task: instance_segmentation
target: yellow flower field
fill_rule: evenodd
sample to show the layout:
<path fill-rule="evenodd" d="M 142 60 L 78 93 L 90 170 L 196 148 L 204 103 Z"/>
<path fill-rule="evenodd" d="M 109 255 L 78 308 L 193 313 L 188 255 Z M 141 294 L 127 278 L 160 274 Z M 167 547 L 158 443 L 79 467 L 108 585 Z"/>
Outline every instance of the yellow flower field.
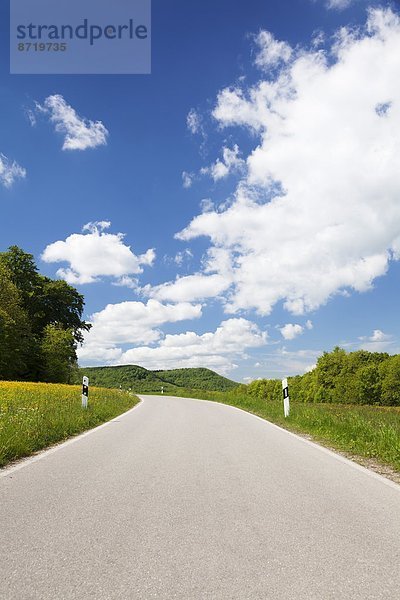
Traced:
<path fill-rule="evenodd" d="M 135 397 L 123 391 L 91 387 L 88 409 L 81 409 L 81 386 L 19 382 L 0 382 L 0 467 L 16 459 L 29 455 L 41 449 L 105 422 L 132 408 L 139 400 Z"/>

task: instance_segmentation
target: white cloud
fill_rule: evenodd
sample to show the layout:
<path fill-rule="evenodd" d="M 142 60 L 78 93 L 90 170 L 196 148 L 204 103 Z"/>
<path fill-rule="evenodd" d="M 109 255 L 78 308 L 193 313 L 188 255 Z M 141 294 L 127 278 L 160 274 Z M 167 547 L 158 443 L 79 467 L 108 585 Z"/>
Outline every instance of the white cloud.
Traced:
<path fill-rule="evenodd" d="M 182 251 L 177 253 L 174 258 L 173 261 L 177 266 L 182 266 L 185 262 L 189 261 L 193 258 L 193 254 L 189 248 L 186 248 L 186 249 Z"/>
<path fill-rule="evenodd" d="M 328 9 L 331 9 L 342 10 L 350 6 L 356 0 L 327 0 L 326 5 Z"/>
<path fill-rule="evenodd" d="M 298 324 L 292 324 L 288 323 L 279 329 L 282 335 L 285 340 L 292 340 L 296 338 L 298 336 L 304 333 L 304 327 Z"/>
<path fill-rule="evenodd" d="M 233 148 L 223 147 L 222 153 L 223 157 L 222 161 L 219 159 L 209 167 L 201 168 L 201 174 L 209 174 L 215 182 L 225 178 L 230 174 L 234 172 L 242 172 L 245 166 L 245 161 L 240 158 L 240 150 L 236 143 Z"/>
<path fill-rule="evenodd" d="M 378 330 L 374 330 L 372 335 L 369 339 L 373 342 L 380 342 L 389 340 L 393 336 L 384 333 L 380 330 L 376 329 Z"/>
<path fill-rule="evenodd" d="M 189 112 L 187 116 L 187 121 L 186 119 L 188 129 L 193 135 L 198 133 L 202 133 L 203 128 L 202 123 L 202 119 L 198 112 L 194 109 L 192 108 Z"/>
<path fill-rule="evenodd" d="M 92 315 L 89 320 L 92 324 L 92 328 L 85 336 L 83 348 L 79 349 L 79 358 L 87 360 L 97 360 L 103 354 L 106 361 L 108 356 L 117 360 L 122 356 L 122 350 L 118 346 L 124 344 L 150 344 L 160 339 L 161 333 L 157 328 L 166 323 L 172 323 L 200 318 L 202 314 L 201 306 L 187 303 L 171 304 L 164 304 L 152 299 L 145 303 L 132 301 L 107 305 L 103 310 Z"/>
<path fill-rule="evenodd" d="M 37 121 L 36 116 L 34 111 L 30 109 L 25 109 L 25 115 L 31 126 L 31 127 L 35 127 L 37 123 Z"/>
<path fill-rule="evenodd" d="M 189 189 L 192 186 L 194 178 L 194 174 L 189 172 L 183 171 L 182 176 L 182 184 L 185 189 Z"/>
<path fill-rule="evenodd" d="M 324 32 L 320 30 L 316 30 L 312 35 L 311 44 L 314 49 L 317 49 L 325 44 L 326 36 Z"/>
<path fill-rule="evenodd" d="M 26 170 L 22 167 L 15 161 L 10 161 L 4 154 L 0 153 L 0 181 L 5 188 L 11 188 L 17 178 L 26 178 Z"/>
<path fill-rule="evenodd" d="M 144 266 L 151 266 L 155 259 L 155 253 L 152 248 L 142 255 L 135 255 L 129 246 L 124 243 L 124 235 L 120 233 L 116 234 L 106 233 L 103 229 L 108 229 L 112 223 L 106 221 L 87 223 L 83 228 L 83 234 L 72 234 L 64 241 L 58 241 L 47 246 L 42 255 L 41 259 L 48 263 L 67 262 L 70 266 L 66 268 L 62 268 L 57 271 L 57 275 L 72 284 L 85 284 L 95 282 L 105 276 L 117 278 L 122 286 L 126 276 L 141 274 Z M 132 279 L 130 278 L 128 287 L 132 287 Z"/>
<path fill-rule="evenodd" d="M 306 350 L 288 351 L 284 346 L 273 353 L 267 355 L 266 366 L 269 374 L 268 377 L 283 378 L 289 376 L 301 375 L 314 369 L 316 365 L 317 359 L 321 356 L 322 352 L 317 350 Z"/>
<path fill-rule="evenodd" d="M 218 274 L 206 275 L 200 273 L 182 277 L 178 277 L 175 281 L 152 287 L 147 285 L 143 289 L 144 293 L 159 300 L 166 301 L 180 302 L 185 301 L 195 301 L 218 296 L 228 288 L 229 286 L 224 276 Z"/>
<path fill-rule="evenodd" d="M 138 291 L 140 290 L 137 278 L 126 275 L 125 275 L 112 282 L 112 285 L 118 287 L 125 287 L 133 290 Z"/>
<path fill-rule="evenodd" d="M 271 32 L 263 30 L 255 37 L 258 48 L 258 52 L 254 63 L 260 68 L 264 70 L 267 70 L 280 64 L 281 63 L 286 63 L 290 60 L 292 53 L 292 49 L 290 45 L 283 41 L 276 40 Z"/>
<path fill-rule="evenodd" d="M 214 332 L 209 332 L 201 335 L 191 332 L 174 335 L 168 335 L 155 347 L 144 346 L 131 349 L 123 353 L 119 360 L 119 364 L 138 364 L 150 369 L 162 369 L 184 367 L 206 367 L 214 369 L 221 373 L 226 374 L 236 367 L 235 360 L 243 357 L 246 348 L 254 348 L 262 346 L 266 343 L 267 337 L 266 332 L 261 332 L 255 324 L 243 318 L 225 320 Z"/>
<path fill-rule="evenodd" d="M 43 105 L 36 104 L 37 110 L 45 114 L 49 115 L 50 121 L 55 124 L 56 131 L 64 135 L 63 150 L 85 150 L 88 148 L 95 148 L 99 146 L 107 144 L 108 131 L 101 121 L 95 122 L 79 116 L 73 108 L 67 104 L 62 95 L 56 94 L 46 98 Z"/>
<path fill-rule="evenodd" d="M 214 210 L 215 208 L 215 206 L 212 200 L 207 198 L 201 201 L 200 206 L 202 212 L 210 212 Z"/>
<path fill-rule="evenodd" d="M 178 276 L 174 281 L 165 283 L 157 286 L 144 286 L 141 291 L 146 295 L 164 301 L 182 302 L 187 301 L 195 301 L 218 297 L 230 287 L 231 283 L 231 275 L 229 254 L 223 250 L 215 248 L 216 249 L 210 249 L 204 262 L 204 273 L 198 273 L 181 277 Z"/>
<path fill-rule="evenodd" d="M 107 221 L 103 220 L 105 221 L 99 221 L 89 222 L 85 224 L 82 228 L 83 232 L 87 231 L 93 234 L 96 234 L 100 232 L 110 228 L 111 226 L 111 221 Z"/>
<path fill-rule="evenodd" d="M 372 335 L 360 337 L 359 340 L 362 342 L 359 346 L 360 349 L 367 350 L 373 352 L 383 352 L 387 351 L 394 343 L 393 335 L 389 334 L 385 334 L 382 330 L 377 329 L 373 331 Z"/>
<path fill-rule="evenodd" d="M 370 10 L 366 27 L 360 31 L 342 32 L 335 42 L 330 57 L 322 50 L 296 48 L 287 64 L 283 64 L 272 79 L 263 79 L 250 88 L 240 87 L 224 89 L 219 95 L 213 115 L 221 127 L 243 126 L 259 136 L 259 145 L 247 158 L 248 176 L 238 186 L 233 200 L 224 206 L 198 215 L 177 237 L 185 242 L 204 235 L 210 239 L 212 250 L 224 251 L 229 257 L 229 268 L 222 271 L 216 268 L 212 276 L 222 275 L 226 282 L 226 312 L 255 309 L 259 314 L 268 315 L 279 300 L 292 314 L 299 315 L 317 309 L 337 293 L 364 292 L 371 289 L 376 278 L 385 274 L 391 260 L 400 260 L 400 205 L 398 198 L 400 183 L 400 88 L 397 83 L 400 70 L 400 19 L 391 10 Z M 384 105 L 388 107 L 383 113 L 375 108 Z"/>

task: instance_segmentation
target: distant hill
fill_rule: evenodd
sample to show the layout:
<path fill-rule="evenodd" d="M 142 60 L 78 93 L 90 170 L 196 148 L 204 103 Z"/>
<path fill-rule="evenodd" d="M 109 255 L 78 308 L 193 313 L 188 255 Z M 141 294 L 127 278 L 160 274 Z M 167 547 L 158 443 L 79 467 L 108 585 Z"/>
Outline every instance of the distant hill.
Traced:
<path fill-rule="evenodd" d="M 193 368 L 151 371 L 137 365 L 92 367 L 79 369 L 79 380 L 84 374 L 90 378 L 90 384 L 100 387 L 131 389 L 133 392 L 142 393 L 160 392 L 162 386 L 165 394 L 172 394 L 180 389 L 185 389 L 215 391 L 226 391 L 236 388 L 239 384 L 224 377 L 211 370 L 204 368 Z"/>
<path fill-rule="evenodd" d="M 186 368 L 181 369 L 158 371 L 151 371 L 159 378 L 176 386 L 188 389 L 200 389 L 210 391 L 225 391 L 230 390 L 238 386 L 239 384 L 222 376 L 211 370 L 206 368 Z"/>

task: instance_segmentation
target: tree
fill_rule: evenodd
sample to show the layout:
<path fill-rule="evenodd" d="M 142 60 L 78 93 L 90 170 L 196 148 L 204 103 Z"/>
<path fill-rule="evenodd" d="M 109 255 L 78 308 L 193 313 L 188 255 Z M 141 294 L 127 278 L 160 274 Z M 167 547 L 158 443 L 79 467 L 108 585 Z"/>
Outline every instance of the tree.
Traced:
<path fill-rule="evenodd" d="M 39 280 L 39 276 L 37 268 L 35 264 L 33 255 L 25 252 L 17 246 L 10 246 L 7 252 L 0 253 L 0 262 L 6 269 L 14 285 L 18 288 L 23 305 L 27 309 L 34 298 L 37 291 Z"/>
<path fill-rule="evenodd" d="M 331 354 L 326 352 L 318 359 L 317 364 L 315 377 L 316 401 L 321 402 L 341 402 L 345 401 L 341 394 L 337 392 L 337 388 L 340 377 L 346 368 L 347 360 L 347 356 L 346 351 L 336 346 Z"/>
<path fill-rule="evenodd" d="M 83 340 L 83 332 L 90 329 L 91 325 L 82 320 L 82 316 L 84 308 L 84 297 L 74 288 L 61 280 L 53 280 L 39 274 L 32 255 L 15 246 L 11 246 L 7 252 L 0 253 L 0 264 L 3 264 L 10 274 L 11 280 L 19 290 L 22 304 L 30 319 L 32 331 L 35 335 L 42 336 L 47 324 L 57 324 L 66 329 L 72 329 L 75 341 L 80 344 Z"/>
<path fill-rule="evenodd" d="M 282 394 L 281 382 L 278 380 L 273 380 L 264 379 L 260 380 L 256 380 L 250 383 L 248 387 L 248 391 L 249 395 L 255 398 L 260 399 L 269 400 L 267 401 L 277 400 L 281 398 Z"/>
<path fill-rule="evenodd" d="M 308 402 L 316 402 L 316 389 L 315 385 L 316 379 L 316 369 L 314 369 L 304 374 L 304 375 L 289 379 L 289 394 L 295 401 Z M 295 379 L 295 386 L 293 384 Z"/>
<path fill-rule="evenodd" d="M 82 320 L 82 316 L 84 308 L 84 297 L 74 288 L 62 280 L 52 280 L 41 275 L 37 292 L 36 313 L 34 316 L 34 327 L 37 332 L 42 333 L 47 324 L 56 324 L 61 326 L 66 329 L 72 329 L 74 340 L 78 343 L 83 342 L 83 331 L 90 331 L 91 325 Z"/>
<path fill-rule="evenodd" d="M 368 364 L 359 370 L 357 374 L 358 390 L 358 401 L 362 404 L 381 404 L 382 386 L 382 380 L 378 365 L 374 364 Z"/>
<path fill-rule="evenodd" d="M 50 324 L 45 327 L 44 334 L 41 345 L 41 349 L 43 358 L 42 375 L 41 380 L 48 382 L 70 383 L 73 378 L 74 371 L 77 367 L 76 349 L 76 345 L 72 329 L 64 329 L 59 326 Z"/>
<path fill-rule="evenodd" d="M 0 377 L 36 380 L 43 378 L 49 381 L 68 381 L 71 366 L 76 362 L 76 344 L 83 342 L 83 333 L 92 327 L 82 319 L 84 307 L 84 297 L 64 281 L 50 279 L 39 274 L 33 256 L 16 246 L 11 246 L 6 252 L 0 253 L 1 285 L 2 295 L 0 303 Z"/>
<path fill-rule="evenodd" d="M 382 384 L 381 403 L 388 406 L 392 405 L 396 406 L 400 406 L 400 355 L 395 355 L 383 362 L 380 367 L 380 374 L 382 378 Z"/>
<path fill-rule="evenodd" d="M 22 379 L 29 378 L 30 365 L 32 364 L 34 342 L 30 327 L 28 316 L 21 306 L 21 301 L 20 294 L 16 285 L 12 282 L 10 274 L 4 265 L 0 263 L 0 379 L 13 379 L 17 378 Z"/>

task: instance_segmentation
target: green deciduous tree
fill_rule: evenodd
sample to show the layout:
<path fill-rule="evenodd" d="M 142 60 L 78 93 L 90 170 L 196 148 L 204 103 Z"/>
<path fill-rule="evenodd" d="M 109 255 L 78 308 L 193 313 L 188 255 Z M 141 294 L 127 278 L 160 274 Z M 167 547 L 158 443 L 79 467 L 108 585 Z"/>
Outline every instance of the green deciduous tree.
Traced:
<path fill-rule="evenodd" d="M 53 382 L 70 383 L 74 377 L 74 372 L 77 368 L 76 351 L 76 345 L 72 329 L 64 329 L 59 326 L 50 324 L 45 327 L 41 347 L 43 359 L 42 368 L 42 375 L 41 379 L 46 382 Z"/>
<path fill-rule="evenodd" d="M 331 352 L 326 352 L 318 359 L 316 368 L 304 374 L 288 378 L 290 398 L 297 402 L 331 402 L 329 403 L 400 405 L 400 355 L 390 356 L 386 353 L 370 352 L 363 350 L 348 353 L 343 349 L 337 347 Z M 269 380 L 265 379 L 252 382 L 248 387 L 248 394 L 255 398 L 267 400 L 276 400 L 281 398 L 281 382 L 277 380 Z"/>
<path fill-rule="evenodd" d="M 357 377 L 358 401 L 362 404 L 379 404 L 382 400 L 382 379 L 378 364 L 372 363 L 364 366 L 358 370 Z"/>
<path fill-rule="evenodd" d="M 76 289 L 61 280 L 53 280 L 39 274 L 32 255 L 15 246 L 11 246 L 8 251 L 0 254 L 0 261 L 6 268 L 19 291 L 23 307 L 29 316 L 32 332 L 36 335 L 41 336 L 47 324 L 57 324 L 67 329 L 72 329 L 75 341 L 79 343 L 83 340 L 82 332 L 90 330 L 90 324 L 86 323 L 82 318 L 84 306 L 84 298 Z"/>
<path fill-rule="evenodd" d="M 64 281 L 50 279 L 39 274 L 33 256 L 16 246 L 12 246 L 0 255 L 0 377 L 9 379 L 13 378 L 34 380 L 43 379 L 47 381 L 65 381 L 69 379 L 72 366 L 76 363 L 76 345 L 83 341 L 83 333 L 92 327 L 82 319 L 84 307 L 84 297 Z"/>
<path fill-rule="evenodd" d="M 381 397 L 381 403 L 384 405 L 400 406 L 400 355 L 395 355 L 383 362 L 380 367 L 381 383 L 382 388 Z"/>
<path fill-rule="evenodd" d="M 0 263 L 0 379 L 13 379 L 17 378 L 22 379 L 29 377 L 29 373 L 32 362 L 32 354 L 34 342 L 28 317 L 22 306 L 20 294 L 16 285 L 12 282 L 11 277 L 5 266 Z"/>
<path fill-rule="evenodd" d="M 263 379 L 254 381 L 249 384 L 248 389 L 249 394 L 255 398 L 262 399 L 270 401 L 280 399 L 282 396 L 282 388 L 280 380 L 273 380 Z"/>
<path fill-rule="evenodd" d="M 347 362 L 346 351 L 336 346 L 332 353 L 324 352 L 317 362 L 316 375 L 316 387 L 318 399 L 323 398 L 323 401 L 331 402 L 340 400 L 335 393 L 335 389 L 337 384 L 338 379 L 344 370 Z"/>

